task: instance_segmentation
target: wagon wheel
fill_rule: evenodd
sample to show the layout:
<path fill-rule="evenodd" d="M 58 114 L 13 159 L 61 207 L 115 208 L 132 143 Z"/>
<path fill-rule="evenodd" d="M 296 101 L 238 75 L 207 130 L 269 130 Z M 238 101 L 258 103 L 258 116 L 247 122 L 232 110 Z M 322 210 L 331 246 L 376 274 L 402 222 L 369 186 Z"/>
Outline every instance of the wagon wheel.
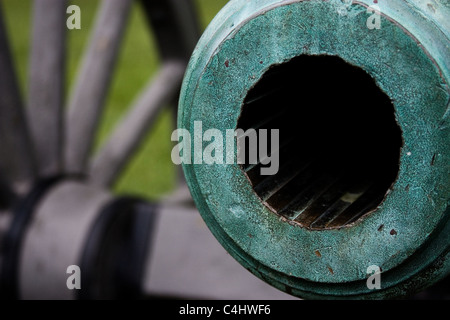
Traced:
<path fill-rule="evenodd" d="M 133 244 L 144 242 L 153 221 L 155 206 L 138 199 L 126 198 L 115 199 L 108 190 L 127 163 L 162 108 L 176 101 L 187 62 L 199 36 L 199 30 L 192 2 L 184 0 L 144 0 L 140 1 L 155 34 L 162 62 L 159 72 L 149 83 L 99 152 L 93 157 L 91 151 L 123 35 L 133 0 L 114 0 L 102 1 L 89 45 L 86 51 L 73 93 L 68 102 L 67 112 L 63 102 L 65 70 L 65 36 L 68 1 L 34 0 L 32 55 L 30 63 L 28 95 L 26 99 L 20 96 L 4 24 L 0 15 L 0 195 L 1 291 L 5 298 L 75 298 L 75 294 L 66 287 L 66 267 L 72 265 L 81 265 L 84 290 L 76 297 L 89 298 L 132 296 L 138 294 L 144 248 L 136 249 Z"/>

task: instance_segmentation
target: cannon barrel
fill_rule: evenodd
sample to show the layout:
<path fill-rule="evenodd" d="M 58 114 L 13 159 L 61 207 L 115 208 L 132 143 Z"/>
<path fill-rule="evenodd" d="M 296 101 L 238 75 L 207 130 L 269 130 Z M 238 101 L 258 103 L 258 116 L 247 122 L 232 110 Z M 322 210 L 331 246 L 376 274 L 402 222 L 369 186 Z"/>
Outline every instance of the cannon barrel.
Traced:
<path fill-rule="evenodd" d="M 203 147 L 192 146 L 190 139 L 183 139 L 183 167 L 192 195 L 203 218 L 217 239 L 237 261 L 258 277 L 287 293 L 304 298 L 393 298 L 413 294 L 443 279 L 450 273 L 450 166 L 450 49 L 450 6 L 444 1 L 392 0 L 367 1 L 313 0 L 263 0 L 247 1 L 231 0 L 209 25 L 194 51 L 185 76 L 179 103 L 178 127 L 193 133 L 201 123 L 202 134 L 210 129 L 218 130 L 225 137 L 230 129 L 241 129 L 245 134 L 236 136 L 233 149 L 223 152 L 223 159 L 214 158 L 207 163 L 200 161 L 213 149 L 213 139 L 194 133 L 194 140 L 202 139 Z M 249 131 L 257 133 L 256 148 L 261 151 L 261 141 L 266 141 L 266 158 L 257 152 L 257 161 L 251 163 L 252 142 Z M 370 285 L 375 272 L 379 276 L 380 284 Z M 263 139 L 265 134 L 275 134 L 275 140 Z M 238 161 L 245 150 L 246 157 Z"/>

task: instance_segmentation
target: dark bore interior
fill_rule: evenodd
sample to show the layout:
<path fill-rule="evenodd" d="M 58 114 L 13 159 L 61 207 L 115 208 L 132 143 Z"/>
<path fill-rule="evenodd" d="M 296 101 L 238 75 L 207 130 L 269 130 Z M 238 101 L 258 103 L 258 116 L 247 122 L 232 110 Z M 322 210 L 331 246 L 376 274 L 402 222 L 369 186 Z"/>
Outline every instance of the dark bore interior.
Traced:
<path fill-rule="evenodd" d="M 338 57 L 328 56 L 299 56 L 286 63 L 271 67 L 246 96 L 238 124 L 240 129 L 280 129 L 279 151 L 269 147 L 272 158 L 278 154 L 280 166 L 276 175 L 261 175 L 262 164 L 243 164 L 242 168 L 248 177 L 256 193 L 266 206 L 280 215 L 305 227 L 312 229 L 338 228 L 351 224 L 379 206 L 397 176 L 402 138 L 401 131 L 395 119 L 394 108 L 388 97 L 377 86 L 372 78 L 364 71 L 347 63 Z"/>

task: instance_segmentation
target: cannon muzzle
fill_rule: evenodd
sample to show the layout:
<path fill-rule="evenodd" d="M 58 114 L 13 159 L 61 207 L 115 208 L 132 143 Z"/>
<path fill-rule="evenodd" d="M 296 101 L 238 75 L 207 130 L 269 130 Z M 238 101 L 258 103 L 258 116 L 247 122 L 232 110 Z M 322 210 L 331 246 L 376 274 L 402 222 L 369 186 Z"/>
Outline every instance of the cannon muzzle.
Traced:
<path fill-rule="evenodd" d="M 182 139 L 180 155 L 189 187 L 203 218 L 215 236 L 234 258 L 255 275 L 283 291 L 304 298 L 392 298 L 406 296 L 422 290 L 447 276 L 450 271 L 450 103 L 450 9 L 448 2 L 408 0 L 372 1 L 302 0 L 263 0 L 247 1 L 231 0 L 210 24 L 197 46 L 187 69 L 180 97 L 178 127 L 193 133 L 193 139 Z"/>

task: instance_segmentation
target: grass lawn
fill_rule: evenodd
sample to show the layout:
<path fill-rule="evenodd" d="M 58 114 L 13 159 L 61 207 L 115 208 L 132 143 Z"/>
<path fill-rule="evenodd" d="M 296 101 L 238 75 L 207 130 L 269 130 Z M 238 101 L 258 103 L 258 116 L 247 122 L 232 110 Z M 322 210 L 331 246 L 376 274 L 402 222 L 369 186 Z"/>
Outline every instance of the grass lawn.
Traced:
<path fill-rule="evenodd" d="M 118 62 L 111 85 L 95 144 L 95 150 L 98 150 L 140 91 L 153 75 L 159 66 L 159 60 L 153 37 L 149 29 L 143 13 L 137 0 L 133 7 Z M 131 194 L 145 197 L 149 199 L 156 199 L 172 190 L 175 184 L 176 169 L 171 160 L 170 155 L 173 144 L 170 139 L 173 128 L 173 117 L 167 109 L 161 115 L 135 156 L 114 187 L 114 191 L 123 194 Z M 26 97 L 29 53 L 30 47 L 32 0 L 1 0 L 3 15 L 8 29 L 12 52 L 22 91 Z M 67 97 L 70 97 L 70 90 L 75 82 L 79 66 L 85 47 L 89 40 L 89 36 L 99 2 L 98 0 L 74 0 L 70 2 L 79 6 L 81 10 L 81 30 L 68 30 L 67 51 Z M 203 28 L 207 25 L 217 12 L 226 4 L 227 0 L 196 0 L 197 11 Z"/>

